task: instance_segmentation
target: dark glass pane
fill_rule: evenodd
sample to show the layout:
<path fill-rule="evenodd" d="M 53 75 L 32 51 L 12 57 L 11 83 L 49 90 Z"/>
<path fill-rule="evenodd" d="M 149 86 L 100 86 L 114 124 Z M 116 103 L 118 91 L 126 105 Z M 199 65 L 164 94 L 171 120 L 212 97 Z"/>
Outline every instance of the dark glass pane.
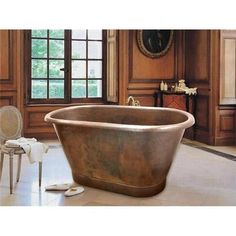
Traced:
<path fill-rule="evenodd" d="M 72 39 L 86 39 L 86 30 L 72 30 Z"/>
<path fill-rule="evenodd" d="M 102 97 L 102 81 L 100 80 L 89 80 L 88 83 L 88 97 Z"/>
<path fill-rule="evenodd" d="M 46 58 L 47 56 L 47 40 L 43 39 L 32 39 L 32 49 L 31 53 L 32 57 L 37 58 Z"/>
<path fill-rule="evenodd" d="M 100 61 L 88 61 L 88 78 L 102 78 L 102 62 Z"/>
<path fill-rule="evenodd" d="M 65 71 L 59 70 L 64 68 L 64 60 L 49 60 L 49 78 L 64 78 L 64 72 Z"/>
<path fill-rule="evenodd" d="M 88 42 L 88 58 L 91 59 L 102 59 L 102 42 L 94 42 L 90 41 L 92 42 Z"/>
<path fill-rule="evenodd" d="M 49 37 L 52 38 L 64 38 L 64 30 L 49 30 Z"/>
<path fill-rule="evenodd" d="M 86 96 L 86 81 L 82 80 L 72 80 L 72 98 L 85 98 Z"/>
<path fill-rule="evenodd" d="M 49 43 L 49 57 L 52 58 L 64 58 L 64 40 L 50 40 Z"/>
<path fill-rule="evenodd" d="M 46 60 L 32 59 L 32 69 L 31 67 L 32 78 L 47 78 L 47 62 Z"/>
<path fill-rule="evenodd" d="M 86 61 L 74 61 L 76 60 L 72 61 L 72 78 L 86 78 Z"/>
<path fill-rule="evenodd" d="M 86 42 L 82 41 L 72 41 L 72 58 L 75 59 L 82 59 L 86 58 Z"/>
<path fill-rule="evenodd" d="M 49 98 L 64 98 L 64 80 L 50 80 L 49 83 Z"/>
<path fill-rule="evenodd" d="M 32 30 L 31 33 L 32 37 L 47 37 L 47 30 Z"/>
<path fill-rule="evenodd" d="M 36 99 L 41 98 L 47 98 L 47 81 L 45 80 L 32 80 L 32 86 L 31 93 L 31 97 Z"/>
<path fill-rule="evenodd" d="M 102 40 L 102 30 L 88 30 L 88 39 L 98 40 Z"/>

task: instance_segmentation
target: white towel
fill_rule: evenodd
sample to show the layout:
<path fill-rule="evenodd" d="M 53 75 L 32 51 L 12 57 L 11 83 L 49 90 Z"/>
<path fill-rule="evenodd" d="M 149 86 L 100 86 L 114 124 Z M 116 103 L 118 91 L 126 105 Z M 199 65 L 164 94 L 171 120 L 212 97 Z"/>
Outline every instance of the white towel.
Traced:
<path fill-rule="evenodd" d="M 28 157 L 30 163 L 38 162 L 42 162 L 43 160 L 43 154 L 47 152 L 48 150 L 48 146 L 40 142 L 39 142 L 34 138 L 26 138 L 22 137 L 16 140 L 10 140 L 6 141 L 6 146 L 9 147 L 22 147 Z"/>

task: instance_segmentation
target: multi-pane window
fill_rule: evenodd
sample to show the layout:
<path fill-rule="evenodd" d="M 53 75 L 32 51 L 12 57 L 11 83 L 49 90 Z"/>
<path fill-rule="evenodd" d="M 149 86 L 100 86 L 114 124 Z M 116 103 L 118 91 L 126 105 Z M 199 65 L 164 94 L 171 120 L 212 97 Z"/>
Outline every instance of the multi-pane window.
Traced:
<path fill-rule="evenodd" d="M 30 53 L 30 60 L 28 64 L 30 67 L 27 74 L 27 78 L 29 79 L 28 88 L 28 102 L 51 102 L 55 101 L 62 102 L 85 101 L 89 101 L 101 99 L 103 98 L 104 72 L 104 35 L 102 30 L 32 30 L 29 32 L 28 43 L 29 47 L 28 56 Z"/>
<path fill-rule="evenodd" d="M 71 46 L 72 44 L 71 51 L 72 52 L 71 59 L 71 76 L 72 98 L 97 97 L 102 97 L 102 31 L 94 30 L 81 30 L 73 31 L 72 29 Z"/>

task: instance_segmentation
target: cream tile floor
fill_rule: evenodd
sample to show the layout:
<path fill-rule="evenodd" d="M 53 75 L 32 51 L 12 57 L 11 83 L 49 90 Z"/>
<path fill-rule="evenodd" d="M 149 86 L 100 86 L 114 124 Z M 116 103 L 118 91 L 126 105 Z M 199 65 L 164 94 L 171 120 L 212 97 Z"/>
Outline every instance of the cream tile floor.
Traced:
<path fill-rule="evenodd" d="M 236 206 L 236 162 L 183 144 L 181 144 L 171 168 L 168 177 L 167 185 L 164 191 L 155 196 L 146 198 L 137 198 L 114 193 L 84 186 L 86 192 L 72 197 L 64 197 L 63 192 L 45 192 L 45 186 L 56 183 L 73 183 L 72 179 L 70 169 L 60 145 L 57 141 L 49 141 L 50 148 L 44 159 L 43 168 L 43 182 L 40 190 L 38 186 L 38 168 L 37 164 L 30 165 L 26 157 L 23 157 L 21 177 L 20 182 L 14 185 L 14 194 L 9 195 L 8 170 L 8 158 L 4 161 L 3 174 L 0 186 L 0 205 L 3 206 Z M 223 151 L 228 150 L 231 154 L 236 152 L 236 147 L 224 147 Z"/>

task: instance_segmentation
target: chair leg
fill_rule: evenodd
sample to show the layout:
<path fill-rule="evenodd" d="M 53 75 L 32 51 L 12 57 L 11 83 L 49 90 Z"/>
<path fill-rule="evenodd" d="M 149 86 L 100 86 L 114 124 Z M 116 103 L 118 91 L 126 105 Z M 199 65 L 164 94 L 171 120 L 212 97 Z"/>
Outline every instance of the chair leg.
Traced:
<path fill-rule="evenodd" d="M 42 162 L 39 162 L 39 187 L 41 187 L 42 177 Z"/>
<path fill-rule="evenodd" d="M 10 154 L 9 163 L 9 168 L 10 182 L 10 194 L 12 194 L 13 184 L 13 154 Z"/>
<path fill-rule="evenodd" d="M 17 180 L 15 181 L 19 182 L 21 170 L 21 166 L 22 154 L 19 154 L 18 162 L 17 173 Z"/>
<path fill-rule="evenodd" d="M 1 153 L 1 157 L 0 168 L 0 180 L 1 182 L 2 172 L 4 160 L 4 153 Z"/>

